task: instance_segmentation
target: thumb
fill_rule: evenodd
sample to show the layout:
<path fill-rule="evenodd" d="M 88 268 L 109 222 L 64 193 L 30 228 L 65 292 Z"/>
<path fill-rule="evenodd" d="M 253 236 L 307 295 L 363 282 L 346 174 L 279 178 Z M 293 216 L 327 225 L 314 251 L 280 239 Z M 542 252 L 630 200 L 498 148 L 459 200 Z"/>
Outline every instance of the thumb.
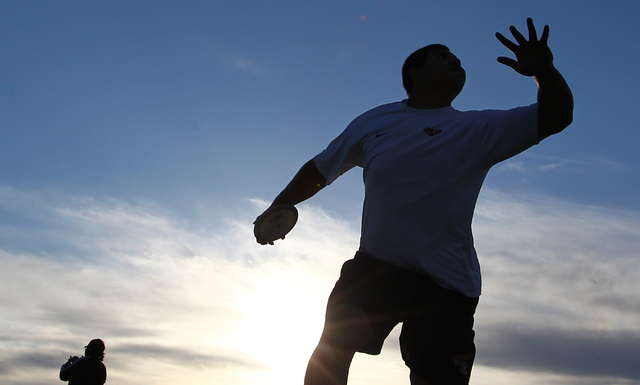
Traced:
<path fill-rule="evenodd" d="M 498 57 L 497 60 L 500 63 L 515 69 L 517 65 L 517 61 L 507 57 Z"/>

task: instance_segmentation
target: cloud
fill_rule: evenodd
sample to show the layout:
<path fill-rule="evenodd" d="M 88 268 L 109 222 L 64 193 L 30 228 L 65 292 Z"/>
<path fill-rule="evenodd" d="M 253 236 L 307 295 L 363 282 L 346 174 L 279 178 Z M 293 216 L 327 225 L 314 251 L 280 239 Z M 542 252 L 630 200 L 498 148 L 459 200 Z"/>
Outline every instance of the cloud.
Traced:
<path fill-rule="evenodd" d="M 151 202 L 125 202 L 109 198 L 75 197 L 59 193 L 20 191 L 0 188 L 0 210 L 7 213 L 0 225 L 0 375 L 6 383 L 44 384 L 56 380 L 58 367 L 72 354 L 77 356 L 92 337 L 105 339 L 110 381 L 126 384 L 158 384 L 178 382 L 252 384 L 301 383 L 307 358 L 316 343 L 322 325 L 325 302 L 343 261 L 351 256 L 357 247 L 359 224 L 336 219 L 314 205 L 301 205 L 298 224 L 285 240 L 264 248 L 253 241 L 251 222 L 268 204 L 259 200 L 248 200 L 242 207 L 216 207 L 199 210 L 201 216 L 188 218 Z M 639 357 L 640 324 L 637 250 L 640 245 L 640 214 L 581 206 L 534 196 L 515 196 L 487 190 L 481 196 L 473 225 L 484 276 L 484 287 L 476 324 L 479 353 L 473 381 L 480 383 L 504 382 L 517 376 L 529 385 L 551 378 L 557 383 L 590 384 L 589 376 L 616 383 L 639 381 L 635 366 Z M 352 384 L 379 384 L 407 380 L 395 339 L 390 339 L 381 357 L 358 356 L 353 367 Z"/>
<path fill-rule="evenodd" d="M 484 290 L 477 318 L 478 345 L 482 348 L 477 362 L 484 365 L 578 376 L 583 375 L 622 378 L 635 381 L 640 379 L 640 373 L 633 363 L 640 357 L 640 296 L 637 272 L 640 268 L 637 252 L 640 241 L 640 216 L 636 213 L 581 206 L 535 197 L 513 197 L 493 191 L 483 193 L 474 222 L 475 233 L 484 276 Z"/>
<path fill-rule="evenodd" d="M 259 63 L 254 59 L 248 57 L 248 56 L 239 54 L 230 50 L 224 49 L 218 49 L 215 53 L 218 60 L 224 66 L 246 73 L 256 76 L 262 77 L 271 72 L 268 66 L 263 63 Z"/>
<path fill-rule="evenodd" d="M 3 362 L 0 368 L 0 374 L 4 374 L 8 373 L 16 368 L 26 367 L 35 368 L 49 368 L 59 366 L 61 365 L 59 355 L 51 353 L 43 353 L 36 352 L 32 353 L 21 354 L 14 358 L 5 362 Z"/>
<path fill-rule="evenodd" d="M 624 171 L 628 168 L 623 164 L 603 158 L 597 158 L 585 160 L 581 159 L 575 159 L 552 156 L 545 156 L 528 153 L 523 153 L 516 158 L 508 160 L 499 164 L 494 168 L 498 172 L 517 172 L 521 173 L 528 172 L 541 172 L 543 173 L 556 171 L 560 172 L 579 173 L 608 172 L 619 172 Z"/>
<path fill-rule="evenodd" d="M 121 361 L 125 362 L 135 360 L 136 357 L 144 357 L 152 360 L 157 359 L 170 362 L 177 365 L 189 367 L 202 368 L 213 368 L 223 366 L 240 366 L 250 369 L 258 364 L 232 356 L 212 354 L 203 354 L 187 349 L 164 346 L 156 344 L 122 344 L 111 350 L 111 355 L 121 355 Z"/>
<path fill-rule="evenodd" d="M 526 171 L 526 170 L 523 165 L 524 163 L 521 161 L 507 161 L 498 166 L 499 171 L 511 171 L 522 172 Z"/>
<path fill-rule="evenodd" d="M 479 355 L 479 364 L 519 370 L 543 371 L 578 376 L 587 376 L 605 378 L 621 378 L 640 382 L 640 372 L 636 364 L 640 359 L 640 333 L 636 331 L 607 331 L 582 331 L 547 329 L 515 329 L 509 325 L 497 325 L 481 339 L 487 353 Z"/>
<path fill-rule="evenodd" d="M 260 201 L 247 202 L 246 212 L 204 213 L 202 218 L 189 221 L 148 202 L 128 203 L 108 198 L 66 197 L 54 193 L 26 194 L 6 188 L 0 208 L 19 218 L 24 210 L 38 226 L 28 229 L 17 220 L 2 224 L 13 233 L 30 232 L 29 237 L 2 240 L 11 251 L 0 250 L 0 330 L 11 331 L 0 338 L 0 369 L 7 380 L 16 381 L 56 377 L 58 368 L 68 356 L 82 354 L 82 347 L 92 338 L 103 338 L 107 345 L 107 363 L 111 377 L 122 383 L 139 383 L 141 374 L 129 376 L 142 367 L 168 382 L 179 373 L 189 377 L 193 384 L 238 377 L 233 383 L 253 383 L 242 373 L 258 373 L 259 383 L 276 376 L 271 360 L 298 362 L 296 371 L 288 370 L 301 378 L 305 360 L 316 342 L 321 328 L 324 302 L 341 263 L 355 248 L 344 239 L 357 239 L 353 225 L 333 219 L 311 205 L 302 209 L 299 225 L 287 240 L 273 247 L 262 247 L 253 241 L 251 220 L 266 204 Z M 303 218 L 311 216 L 321 220 L 326 227 L 320 233 Z M 282 345 L 283 352 L 273 355 L 273 345 Z M 299 326 L 294 328 L 282 319 L 283 314 Z M 287 342 L 308 352 L 287 348 Z M 341 254 L 328 257 L 324 253 L 337 251 Z M 31 238 L 51 241 L 31 243 Z M 53 240 L 58 240 L 58 247 L 49 247 Z M 212 224 L 208 218 L 221 218 Z"/>

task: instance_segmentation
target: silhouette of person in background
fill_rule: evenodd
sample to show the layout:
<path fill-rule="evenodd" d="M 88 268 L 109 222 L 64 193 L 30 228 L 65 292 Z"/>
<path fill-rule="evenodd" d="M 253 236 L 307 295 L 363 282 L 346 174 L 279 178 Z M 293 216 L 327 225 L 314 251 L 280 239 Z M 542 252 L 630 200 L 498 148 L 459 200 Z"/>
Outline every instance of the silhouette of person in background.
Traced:
<path fill-rule="evenodd" d="M 69 381 L 68 385 L 101 385 L 105 383 L 107 375 L 106 368 L 103 363 L 105 346 L 104 342 L 100 339 L 92 339 L 86 347 L 84 357 L 70 356 L 67 362 L 62 365 L 59 376 L 62 381 Z"/>

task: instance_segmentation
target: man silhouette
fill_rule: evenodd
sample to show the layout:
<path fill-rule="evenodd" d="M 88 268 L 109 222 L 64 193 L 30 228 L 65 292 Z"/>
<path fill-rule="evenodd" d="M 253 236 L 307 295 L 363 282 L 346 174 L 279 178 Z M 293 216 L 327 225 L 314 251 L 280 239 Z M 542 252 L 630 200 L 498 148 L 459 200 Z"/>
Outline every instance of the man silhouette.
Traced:
<path fill-rule="evenodd" d="M 419 49 L 407 58 L 402 70 L 403 84 L 409 99 L 375 108 L 358 117 L 323 151 L 303 166 L 269 208 L 283 204 L 295 205 L 311 197 L 342 174 L 355 166 L 363 167 L 365 190 L 360 247 L 355 257 L 344 264 L 339 278 L 329 298 L 323 332 L 309 363 L 305 378 L 305 385 L 346 385 L 351 360 L 356 352 L 378 354 L 385 339 L 395 325 L 403 323 L 400 341 L 402 356 L 411 373 L 410 380 L 413 385 L 468 384 L 475 355 L 473 322 L 480 293 L 480 270 L 471 232 L 471 224 L 477 198 L 486 174 L 492 166 L 521 152 L 567 127 L 573 120 L 573 98 L 570 88 L 553 64 L 553 56 L 547 44 L 549 29 L 546 25 L 539 40 L 532 19 L 527 19 L 529 40 L 511 26 L 515 43 L 498 33 L 495 37 L 516 55 L 516 60 L 500 56 L 497 60 L 525 76 L 534 77 L 538 85 L 537 104 L 508 110 L 458 111 L 450 106 L 465 85 L 466 75 L 459 59 L 444 45 L 435 44 Z M 260 244 L 272 243 L 258 238 Z"/>
<path fill-rule="evenodd" d="M 83 357 L 71 356 L 66 363 L 62 365 L 60 372 L 60 380 L 64 381 L 68 381 L 69 385 L 101 385 L 105 383 L 107 375 L 105 365 L 103 364 L 105 345 L 101 339 L 92 339 L 85 348 L 85 353 Z"/>

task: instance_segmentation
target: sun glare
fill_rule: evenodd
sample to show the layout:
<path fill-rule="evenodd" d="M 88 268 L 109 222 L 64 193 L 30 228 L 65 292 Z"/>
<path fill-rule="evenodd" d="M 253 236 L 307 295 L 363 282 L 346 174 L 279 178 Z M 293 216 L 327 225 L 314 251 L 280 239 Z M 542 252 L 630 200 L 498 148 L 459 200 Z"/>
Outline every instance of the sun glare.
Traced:
<path fill-rule="evenodd" d="M 238 327 L 236 337 L 237 347 L 244 351 L 253 359 L 266 366 L 265 371 L 252 376 L 250 383 L 271 384 L 301 384 L 307 361 L 319 339 L 323 323 L 324 309 L 327 294 L 319 288 L 317 280 L 308 272 L 289 265 L 279 265 L 256 281 L 254 289 L 250 292 L 237 304 L 243 315 L 243 320 Z"/>

